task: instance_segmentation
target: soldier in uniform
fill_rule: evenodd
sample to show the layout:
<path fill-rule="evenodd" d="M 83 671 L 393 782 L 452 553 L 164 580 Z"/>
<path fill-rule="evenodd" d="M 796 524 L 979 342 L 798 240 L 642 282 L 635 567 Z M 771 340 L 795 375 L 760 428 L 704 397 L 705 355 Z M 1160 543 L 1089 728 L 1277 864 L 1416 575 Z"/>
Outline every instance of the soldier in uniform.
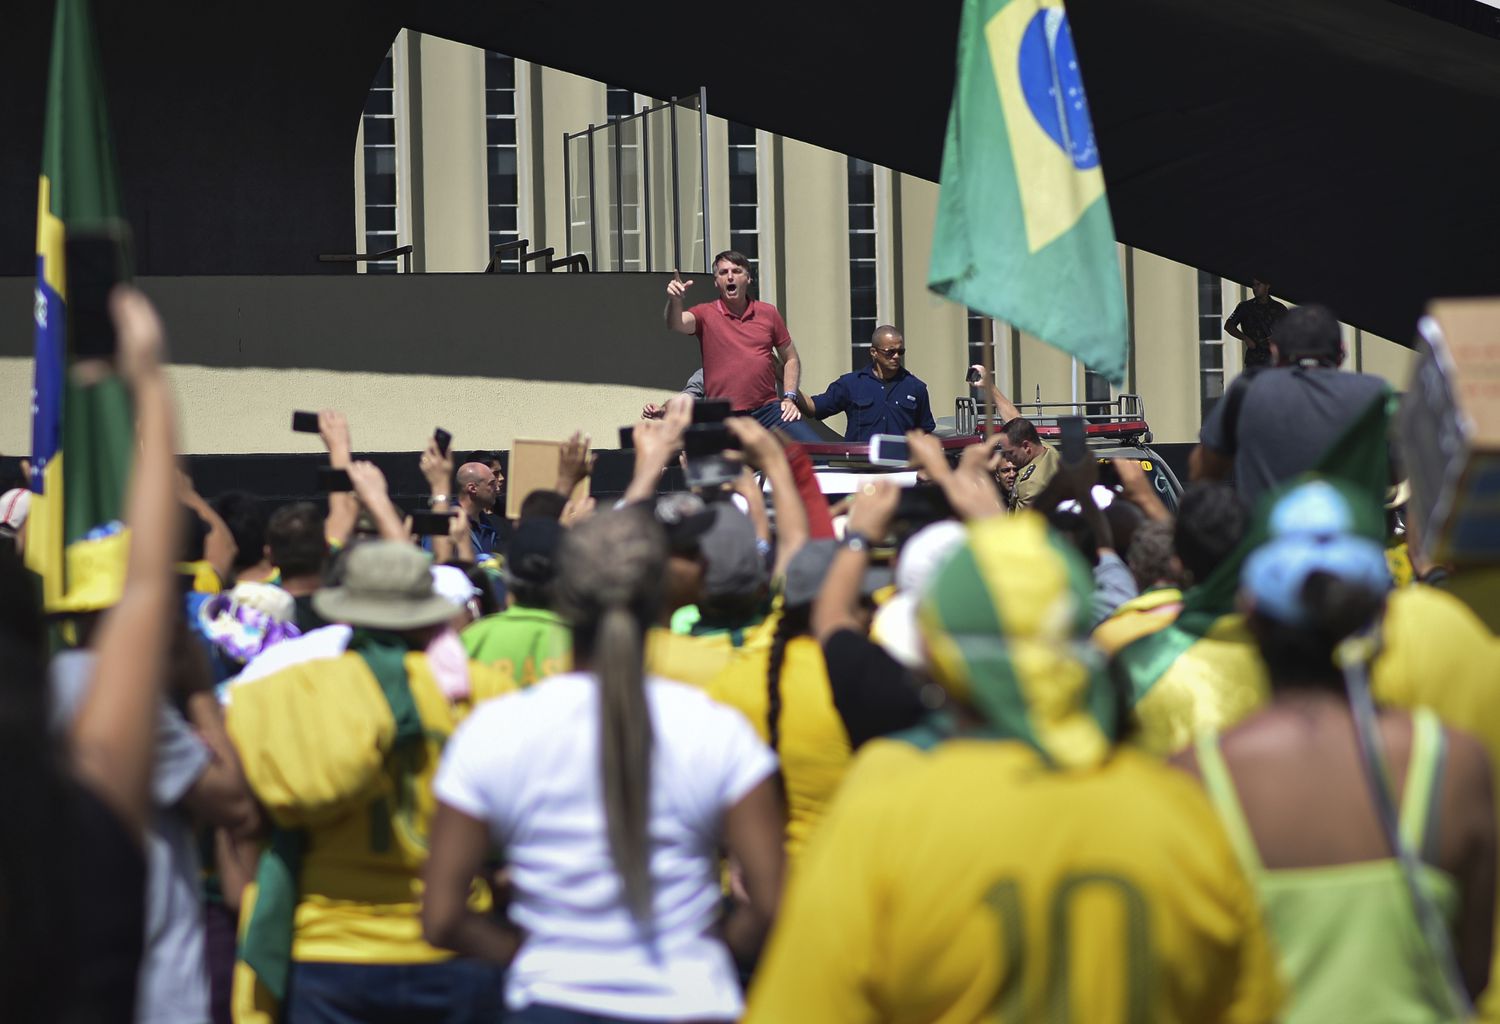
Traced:
<path fill-rule="evenodd" d="M 1009 508 L 1013 511 L 1033 506 L 1037 498 L 1046 488 L 1060 468 L 1061 459 L 1055 450 L 1042 442 L 1034 425 L 1027 419 L 1017 416 L 1009 420 L 1001 430 L 1000 450 L 1005 459 L 1018 468 L 1016 479 L 1009 495 Z"/>

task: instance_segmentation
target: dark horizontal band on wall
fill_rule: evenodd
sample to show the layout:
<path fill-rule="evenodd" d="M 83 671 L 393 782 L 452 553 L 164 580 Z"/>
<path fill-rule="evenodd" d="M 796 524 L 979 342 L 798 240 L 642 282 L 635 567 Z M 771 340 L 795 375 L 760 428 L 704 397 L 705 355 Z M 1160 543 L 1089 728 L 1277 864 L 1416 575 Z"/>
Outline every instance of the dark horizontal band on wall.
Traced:
<path fill-rule="evenodd" d="M 167 325 L 172 362 L 220 368 L 304 369 L 504 378 L 643 386 L 675 392 L 701 363 L 696 340 L 667 331 L 662 320 L 666 274 L 536 274 L 154 277 L 140 279 L 139 285 L 156 302 Z M 25 325 L 33 307 L 33 279 L 0 277 L 0 324 Z M 31 338 L 24 329 L 0 331 L 0 356 L 31 357 Z M 714 295 L 710 283 L 699 280 L 689 301 L 705 301 Z"/>

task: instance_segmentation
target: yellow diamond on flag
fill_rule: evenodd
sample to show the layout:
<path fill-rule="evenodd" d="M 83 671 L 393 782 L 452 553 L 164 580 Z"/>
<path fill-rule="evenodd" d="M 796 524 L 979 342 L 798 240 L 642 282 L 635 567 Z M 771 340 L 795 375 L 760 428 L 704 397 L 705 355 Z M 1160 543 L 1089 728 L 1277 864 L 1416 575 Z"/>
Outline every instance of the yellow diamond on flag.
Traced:
<path fill-rule="evenodd" d="M 986 22 L 984 31 L 1020 192 L 1029 251 L 1033 254 L 1070 230 L 1092 204 L 1104 195 L 1105 187 L 1071 34 L 1061 0 L 1039 0 L 1035 3 L 1008 3 Z"/>

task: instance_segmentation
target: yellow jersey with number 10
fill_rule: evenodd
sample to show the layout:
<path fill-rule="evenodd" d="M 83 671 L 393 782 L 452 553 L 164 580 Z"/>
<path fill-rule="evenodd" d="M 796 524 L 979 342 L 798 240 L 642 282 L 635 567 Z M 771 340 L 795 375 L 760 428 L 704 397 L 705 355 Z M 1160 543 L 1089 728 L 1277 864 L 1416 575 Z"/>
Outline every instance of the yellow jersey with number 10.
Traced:
<path fill-rule="evenodd" d="M 870 744 L 859 756 L 835 802 L 801 857 L 750 998 L 746 1021 L 756 1024 L 791 1021 L 956 1024 L 1026 1021 L 1151 1024 L 1270 1021 L 1280 1005 L 1281 991 L 1255 897 L 1204 794 L 1192 779 L 1134 751 L 1120 750 L 1099 769 L 1062 772 L 1050 769 L 1035 750 L 1018 742 L 954 740 L 926 752 L 891 740 Z"/>

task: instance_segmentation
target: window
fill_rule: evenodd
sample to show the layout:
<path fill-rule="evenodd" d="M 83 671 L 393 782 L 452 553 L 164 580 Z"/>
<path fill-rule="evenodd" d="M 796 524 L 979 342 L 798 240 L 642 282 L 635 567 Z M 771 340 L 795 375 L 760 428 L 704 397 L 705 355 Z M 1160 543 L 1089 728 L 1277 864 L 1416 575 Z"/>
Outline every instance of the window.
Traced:
<path fill-rule="evenodd" d="M 1110 405 L 1112 397 L 1109 381 L 1101 374 L 1086 366 L 1084 366 L 1084 399 L 1086 403 L 1085 415 L 1092 417 L 1108 417 L 1112 411 Z"/>
<path fill-rule="evenodd" d="M 499 53 L 487 52 L 485 56 L 485 107 L 488 233 L 491 252 L 496 244 L 519 240 L 519 170 L 515 59 Z M 514 272 L 521 270 L 519 252 L 509 252 L 502 256 L 497 271 Z"/>
<path fill-rule="evenodd" d="M 728 126 L 728 168 L 729 182 L 730 248 L 738 251 L 749 259 L 751 276 L 759 282 L 758 262 L 759 220 L 756 133 L 753 128 L 731 122 Z"/>
<path fill-rule="evenodd" d="M 398 247 L 398 179 L 393 48 L 383 59 L 369 90 L 362 118 L 363 133 L 365 252 L 374 254 Z M 392 259 L 362 264 L 366 273 L 396 273 L 398 262 Z"/>
<path fill-rule="evenodd" d="M 857 369 L 869 363 L 868 349 L 878 318 L 876 213 L 874 167 L 870 162 L 850 157 L 848 162 L 849 273 L 850 277 L 851 339 L 852 366 Z"/>
<path fill-rule="evenodd" d="M 1200 392 L 1201 414 L 1205 419 L 1224 392 L 1225 384 L 1222 320 L 1223 316 L 1222 281 L 1217 275 L 1204 271 L 1198 271 L 1198 297 Z"/>
<path fill-rule="evenodd" d="M 644 153 L 641 144 L 642 119 L 630 117 L 639 111 L 635 94 L 630 88 L 606 87 L 606 111 L 608 121 L 615 122 L 606 133 L 596 137 L 595 144 L 607 146 L 608 155 L 600 167 L 608 169 L 609 179 L 600 183 L 600 193 L 613 196 L 618 191 L 617 202 L 610 204 L 608 221 L 609 239 L 602 247 L 602 252 L 609 253 L 617 248 L 613 267 L 600 267 L 595 269 L 617 269 L 623 271 L 642 271 L 646 270 L 641 202 L 643 161 Z"/>

